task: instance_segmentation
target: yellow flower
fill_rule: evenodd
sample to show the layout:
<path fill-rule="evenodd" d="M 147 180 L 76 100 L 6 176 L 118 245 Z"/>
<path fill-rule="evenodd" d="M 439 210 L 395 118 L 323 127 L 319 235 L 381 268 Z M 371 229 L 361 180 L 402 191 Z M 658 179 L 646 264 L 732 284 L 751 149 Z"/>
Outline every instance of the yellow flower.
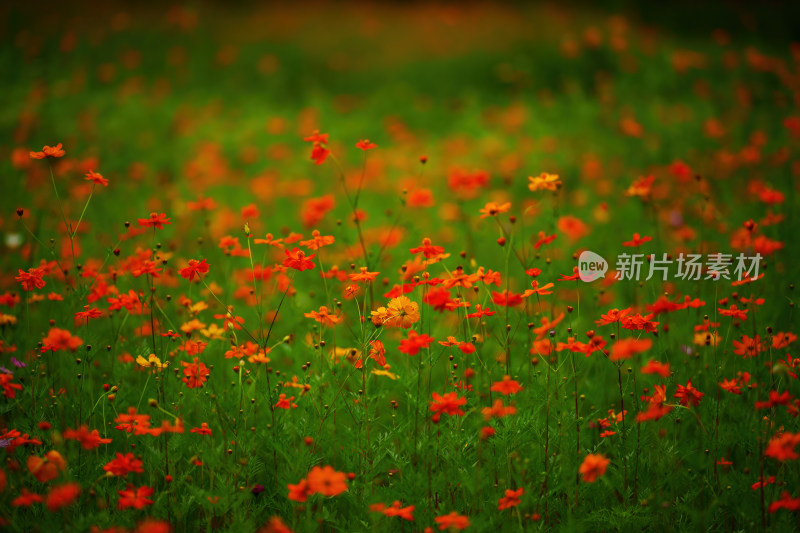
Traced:
<path fill-rule="evenodd" d="M 376 311 L 372 312 L 373 323 L 380 324 L 392 327 L 400 327 L 406 329 L 410 328 L 415 322 L 419 321 L 420 317 L 417 303 L 412 301 L 407 296 L 400 296 L 392 299 L 386 307 L 381 307 Z"/>
<path fill-rule="evenodd" d="M 333 350 L 331 350 L 330 357 L 331 363 L 338 363 L 341 357 L 345 357 L 350 363 L 354 363 L 356 361 L 361 358 L 361 352 L 355 348 L 337 347 Z"/>
<path fill-rule="evenodd" d="M 200 332 L 204 337 L 214 340 L 224 340 L 225 329 L 221 328 L 215 324 L 211 324 L 208 328 L 201 329 Z"/>
<path fill-rule="evenodd" d="M 396 380 L 399 376 L 386 370 L 375 368 L 372 369 L 372 374 L 380 376 L 384 376 L 389 378 L 393 380 Z"/>
<path fill-rule="evenodd" d="M 693 343 L 697 345 L 703 346 L 707 345 L 714 346 L 718 344 L 720 340 L 719 335 L 715 333 L 703 332 L 698 332 L 694 334 Z"/>
<path fill-rule="evenodd" d="M 169 361 L 162 363 L 160 359 L 154 354 L 150 354 L 147 360 L 141 354 L 137 357 L 136 361 L 141 367 L 151 368 L 155 370 L 160 370 L 170 365 Z"/>
<path fill-rule="evenodd" d="M 533 177 L 529 177 L 529 188 L 531 191 L 546 190 L 555 191 L 561 187 L 562 183 L 558 175 L 545 173 L 543 173 L 539 176 Z"/>

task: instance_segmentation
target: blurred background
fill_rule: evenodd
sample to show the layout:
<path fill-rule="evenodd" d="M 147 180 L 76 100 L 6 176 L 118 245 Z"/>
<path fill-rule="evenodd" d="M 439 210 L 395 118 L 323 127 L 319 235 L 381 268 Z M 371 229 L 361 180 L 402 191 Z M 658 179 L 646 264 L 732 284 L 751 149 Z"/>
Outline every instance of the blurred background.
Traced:
<path fill-rule="evenodd" d="M 370 185 L 379 193 L 415 185 L 420 154 L 431 158 L 426 180 L 443 182 L 454 168 L 486 170 L 510 190 L 525 191 L 525 177 L 545 171 L 561 173 L 568 187 L 573 180 L 592 180 L 590 189 L 606 202 L 640 174 L 680 172 L 744 179 L 763 172 L 747 162 L 779 152 L 791 134 L 783 122 L 797 113 L 800 49 L 798 3 L 693 2 L 397 3 L 354 2 L 252 3 L 79 2 L 67 4 L 9 2 L 0 7 L 2 94 L 0 151 L 4 180 L 15 194 L 3 201 L 4 213 L 35 198 L 29 193 L 46 177 L 44 167 L 31 168 L 26 151 L 62 141 L 71 159 L 60 166 L 60 173 L 94 168 L 113 181 L 105 199 L 125 202 L 132 212 L 144 213 L 167 206 L 180 210 L 180 201 L 212 194 L 234 210 L 249 203 L 269 204 L 278 196 L 310 197 L 329 193 L 334 172 L 311 164 L 303 137 L 317 128 L 331 135 L 331 146 L 346 168 L 360 169 L 361 154 L 352 147 L 359 138 L 369 138 L 381 147 L 381 157 L 369 160 Z M 211 229 L 222 235 L 237 217 L 221 209 Z M 788 165 L 769 178 L 788 184 Z M 301 220 L 295 207 L 285 213 L 289 226 Z M 575 205 L 586 204 L 585 192 L 573 187 Z M 130 194 L 144 185 L 153 195 Z M 72 191 L 77 196 L 89 194 L 85 188 Z"/>

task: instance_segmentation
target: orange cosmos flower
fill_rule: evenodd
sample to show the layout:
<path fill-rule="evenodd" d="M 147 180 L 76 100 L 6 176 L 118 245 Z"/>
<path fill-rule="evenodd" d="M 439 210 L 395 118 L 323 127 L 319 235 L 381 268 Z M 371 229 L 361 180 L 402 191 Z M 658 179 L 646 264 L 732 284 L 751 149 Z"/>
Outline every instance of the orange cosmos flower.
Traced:
<path fill-rule="evenodd" d="M 142 509 L 147 506 L 153 504 L 153 500 L 147 498 L 152 495 L 154 491 L 152 487 L 142 486 L 137 488 L 129 484 L 126 489 L 118 491 L 120 498 L 118 504 L 119 509 L 122 510 L 132 507 L 135 509 Z"/>
<path fill-rule="evenodd" d="M 289 490 L 288 498 L 293 501 L 300 502 L 306 502 L 308 497 L 314 493 L 310 488 L 306 479 L 302 479 L 296 485 L 288 484 L 287 486 Z"/>
<path fill-rule="evenodd" d="M 312 250 L 316 250 L 322 247 L 333 244 L 335 240 L 334 236 L 322 236 L 318 230 L 313 230 L 312 235 L 312 239 L 308 240 L 299 241 L 298 245 L 299 244 L 308 248 Z M 257 238 L 256 242 L 260 241 Z"/>
<path fill-rule="evenodd" d="M 19 281 L 24 291 L 31 291 L 34 289 L 39 289 L 44 287 L 47 283 L 43 280 L 44 270 L 37 268 L 31 268 L 26 272 L 18 268 L 19 275 L 14 278 L 18 283 Z"/>
<path fill-rule="evenodd" d="M 11 503 L 12 507 L 28 507 L 35 503 L 40 503 L 44 501 L 44 498 L 40 495 L 35 493 L 31 493 L 28 489 L 23 487 L 18 497 L 14 499 Z"/>
<path fill-rule="evenodd" d="M 481 214 L 481 219 L 489 217 L 494 217 L 509 210 L 511 206 L 511 202 L 507 202 L 502 204 L 498 204 L 494 202 L 489 202 L 479 211 Z"/>
<path fill-rule="evenodd" d="M 337 313 L 331 314 L 326 306 L 321 306 L 319 311 L 311 311 L 303 315 L 308 318 L 312 318 L 318 322 L 328 327 L 333 327 L 337 324 L 343 321 L 343 317 Z"/>
<path fill-rule="evenodd" d="M 378 147 L 378 145 L 369 141 L 368 139 L 363 139 L 354 145 L 358 148 L 366 152 L 368 150 L 373 149 Z"/>
<path fill-rule="evenodd" d="M 800 442 L 800 433 L 793 434 L 786 432 L 771 439 L 764 453 L 765 456 L 774 458 L 779 461 L 795 460 L 800 458 L 795 448 Z"/>
<path fill-rule="evenodd" d="M 187 280 L 192 281 L 196 276 L 199 280 L 201 274 L 206 274 L 210 270 L 205 258 L 201 262 L 194 259 L 189 260 L 188 266 L 178 270 L 178 273 Z"/>
<path fill-rule="evenodd" d="M 467 516 L 460 515 L 454 511 L 446 515 L 435 517 L 434 519 L 436 523 L 441 531 L 452 529 L 463 530 L 470 526 L 470 522 Z"/>
<path fill-rule="evenodd" d="M 369 272 L 366 267 L 360 267 L 360 273 L 350 274 L 349 277 L 350 280 L 356 282 L 365 282 L 370 283 L 376 279 L 380 272 Z"/>
<path fill-rule="evenodd" d="M 648 338 L 640 339 L 629 338 L 627 339 L 621 339 L 615 342 L 612 346 L 610 358 L 611 361 L 617 361 L 627 359 L 636 354 L 644 352 L 650 349 L 652 345 L 652 340 Z"/>
<path fill-rule="evenodd" d="M 511 379 L 511 376 L 505 375 L 502 381 L 495 382 L 491 387 L 491 391 L 498 392 L 504 395 L 512 395 L 518 392 L 524 388 L 515 380 Z"/>
<path fill-rule="evenodd" d="M 198 358 L 194 357 L 193 362 L 189 363 L 181 361 L 182 366 L 184 367 L 183 372 L 185 376 L 182 380 L 187 386 L 189 388 L 193 388 L 202 387 L 206 380 L 208 375 L 210 375 L 210 371 L 203 362 L 199 362 Z"/>
<path fill-rule="evenodd" d="M 641 237 L 639 233 L 634 233 L 631 241 L 622 242 L 623 246 L 630 247 L 638 247 L 647 242 L 651 241 L 653 237 L 647 236 Z"/>
<path fill-rule="evenodd" d="M 579 469 L 579 472 L 582 476 L 583 482 L 592 483 L 605 474 L 608 464 L 611 462 L 601 454 L 588 454 L 584 459 Z"/>
<path fill-rule="evenodd" d="M 78 441 L 84 449 L 89 450 L 97 448 L 101 444 L 106 444 L 111 443 L 112 439 L 101 438 L 97 429 L 89 430 L 87 425 L 82 425 L 76 430 L 70 429 L 66 429 L 63 434 L 64 439 Z"/>
<path fill-rule="evenodd" d="M 30 151 L 30 158 L 34 159 L 55 158 L 59 158 L 64 156 L 65 152 L 62 148 L 62 143 L 58 143 L 57 145 L 52 147 L 48 146 L 44 146 L 42 151 L 38 152 Z"/>
<path fill-rule="evenodd" d="M 45 504 L 51 512 L 54 512 L 61 508 L 72 504 L 77 498 L 81 491 L 80 485 L 76 483 L 68 483 L 66 484 L 54 487 L 50 490 L 46 497 Z"/>
<path fill-rule="evenodd" d="M 336 471 L 330 466 L 321 467 L 315 466 L 309 473 L 307 477 L 309 489 L 314 493 L 319 493 L 329 497 L 336 496 L 348 490 L 345 473 Z"/>
<path fill-rule="evenodd" d="M 650 175 L 646 177 L 640 177 L 626 190 L 625 194 L 628 196 L 633 196 L 642 198 L 644 200 L 648 199 L 652 191 L 652 187 L 656 176 Z"/>
<path fill-rule="evenodd" d="M 306 256 L 304 251 L 299 250 L 299 248 L 295 247 L 290 251 L 285 249 L 284 252 L 286 256 L 283 262 L 283 266 L 301 271 L 315 268 L 315 264 L 311 261 L 315 256 L 317 254 L 313 254 Z"/>
<path fill-rule="evenodd" d="M 415 506 L 410 506 L 404 507 L 401 501 L 394 501 L 390 507 L 382 503 L 378 503 L 370 505 L 370 510 L 372 511 L 381 513 L 389 517 L 398 516 L 408 521 L 414 521 L 413 513 Z"/>
<path fill-rule="evenodd" d="M 640 370 L 644 374 L 657 374 L 663 377 L 670 377 L 670 367 L 669 362 L 665 364 L 655 360 L 651 360 Z"/>
<path fill-rule="evenodd" d="M 90 181 L 96 185 L 108 186 L 108 179 L 104 178 L 101 174 L 93 171 L 90 171 L 85 174 L 85 180 Z"/>
<path fill-rule="evenodd" d="M 486 407 L 481 410 L 484 417 L 484 421 L 488 421 L 494 418 L 502 418 L 511 415 L 516 414 L 517 410 L 514 406 L 505 406 L 501 399 L 496 399 L 491 407 Z"/>
<path fill-rule="evenodd" d="M 698 406 L 704 394 L 700 392 L 692 386 L 691 380 L 689 380 L 686 386 L 681 385 L 677 385 L 677 389 L 674 395 L 675 398 L 679 398 L 682 405 L 687 406 Z"/>
<path fill-rule="evenodd" d="M 467 399 L 464 397 L 458 397 L 456 392 L 452 392 L 441 395 L 435 392 L 432 395 L 432 400 L 430 404 L 430 410 L 434 412 L 432 419 L 437 423 L 442 413 L 452 416 L 459 415 L 464 415 L 465 413 L 460 407 L 466 404 Z"/>
<path fill-rule="evenodd" d="M 287 526 L 279 516 L 274 516 L 256 532 L 258 533 L 293 533 L 291 529 Z"/>
<path fill-rule="evenodd" d="M 420 319 L 420 316 L 417 303 L 412 301 L 407 296 L 401 296 L 392 299 L 386 307 L 381 307 L 376 311 L 372 311 L 372 318 L 374 323 L 391 327 L 399 327 L 405 329 L 409 328 Z"/>
<path fill-rule="evenodd" d="M 500 499 L 498 503 L 498 510 L 503 510 L 511 508 L 517 506 L 521 502 L 520 498 L 524 491 L 522 487 L 516 490 L 507 489 L 503 498 Z"/>
<path fill-rule="evenodd" d="M 143 462 L 131 453 L 124 454 L 117 452 L 115 458 L 103 466 L 103 470 L 109 475 L 114 476 L 127 476 L 128 473 L 143 473 Z"/>
<path fill-rule="evenodd" d="M 65 470 L 67 466 L 66 462 L 59 452 L 51 450 L 42 458 L 35 456 L 29 456 L 27 459 L 27 466 L 30 473 L 41 483 L 46 483 L 58 477 L 59 473 Z"/>
<path fill-rule="evenodd" d="M 529 190 L 534 191 L 545 190 L 556 191 L 563 185 L 558 175 L 545 173 L 543 173 L 535 177 L 529 177 Z"/>
<path fill-rule="evenodd" d="M 212 435 L 212 431 L 211 428 L 209 428 L 207 423 L 203 422 L 199 428 L 197 427 L 191 429 L 190 432 L 192 433 L 196 433 L 202 435 Z"/>
<path fill-rule="evenodd" d="M 171 225 L 170 218 L 166 217 L 166 214 L 162 213 L 160 214 L 153 211 L 148 218 L 139 218 L 138 223 L 140 227 L 152 227 L 156 229 L 163 229 L 164 224 Z"/>
<path fill-rule="evenodd" d="M 295 409 L 299 406 L 293 402 L 296 396 L 292 396 L 287 399 L 286 394 L 279 394 L 279 398 L 274 408 L 281 409 Z"/>
<path fill-rule="evenodd" d="M 282 243 L 283 239 L 274 239 L 274 238 L 272 233 L 267 233 L 264 239 L 255 238 L 253 242 L 256 244 L 266 244 L 274 246 L 278 248 L 284 248 Z"/>

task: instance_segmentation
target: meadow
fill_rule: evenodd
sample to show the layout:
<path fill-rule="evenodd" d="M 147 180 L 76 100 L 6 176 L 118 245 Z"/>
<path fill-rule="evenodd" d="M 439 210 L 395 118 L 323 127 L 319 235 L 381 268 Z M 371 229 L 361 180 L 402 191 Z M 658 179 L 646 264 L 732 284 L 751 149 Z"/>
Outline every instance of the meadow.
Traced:
<path fill-rule="evenodd" d="M 0 110 L 0 247 L 0 527 L 10 531 L 172 532 L 554 531 L 793 531 L 800 527 L 800 406 L 797 349 L 798 199 L 800 172 L 800 44 L 790 24 L 796 9 L 759 6 L 602 9 L 592 4 L 413 4 L 371 3 L 127 5 L 113 2 L 48 8 L 11 4 L 0 8 L 4 105 Z"/>

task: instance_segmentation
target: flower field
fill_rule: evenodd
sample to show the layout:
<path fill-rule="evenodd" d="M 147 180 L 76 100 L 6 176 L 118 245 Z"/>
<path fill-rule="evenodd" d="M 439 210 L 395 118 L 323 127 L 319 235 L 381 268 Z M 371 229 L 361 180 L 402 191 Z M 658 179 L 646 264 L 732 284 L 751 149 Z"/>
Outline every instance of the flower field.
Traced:
<path fill-rule="evenodd" d="M 9 531 L 175 532 L 546 531 L 793 531 L 800 527 L 800 403 L 797 301 L 800 164 L 800 48 L 791 5 L 690 7 L 562 5 L 349 3 L 275 4 L 79 4 L 57 8 L 16 5 L 0 7 L 3 79 L 0 221 L 0 526 Z"/>

